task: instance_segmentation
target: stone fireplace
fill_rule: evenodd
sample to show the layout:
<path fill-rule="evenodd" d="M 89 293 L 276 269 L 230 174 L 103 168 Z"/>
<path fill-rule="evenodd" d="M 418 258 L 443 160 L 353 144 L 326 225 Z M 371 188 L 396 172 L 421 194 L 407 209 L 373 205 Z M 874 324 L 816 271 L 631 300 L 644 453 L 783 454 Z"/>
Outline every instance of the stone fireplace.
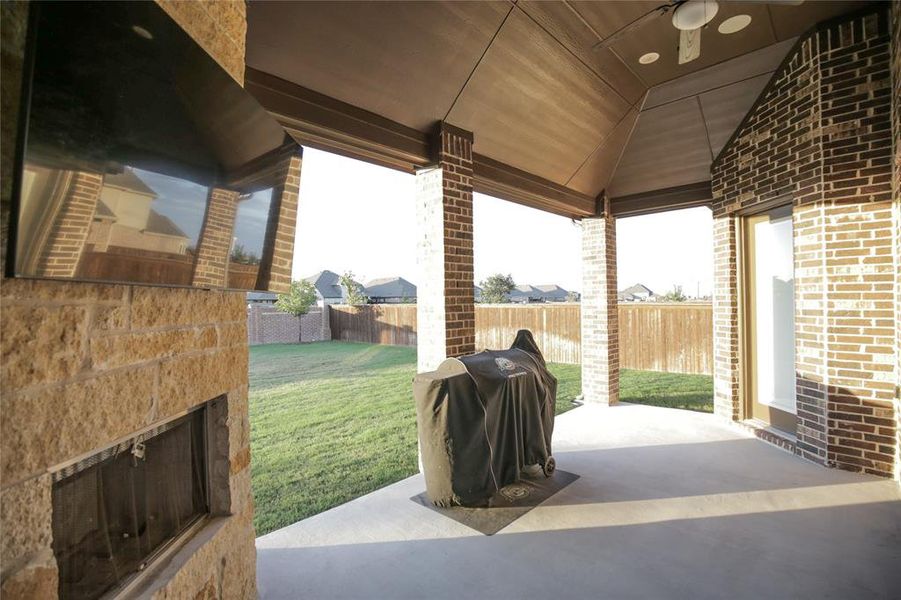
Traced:
<path fill-rule="evenodd" d="M 65 480 L 66 470 L 84 468 L 82 461 L 124 443 L 131 453 L 137 435 L 159 430 L 205 406 L 208 441 L 214 441 L 208 463 L 207 514 L 198 528 L 149 566 L 154 567 L 140 580 L 141 591 L 158 598 L 226 597 L 255 598 L 255 556 L 249 462 L 250 458 L 247 398 L 247 336 L 244 294 L 236 292 L 13 279 L 3 279 L 0 283 L 2 350 L 0 413 L 0 595 L 4 598 L 53 598 L 60 591 L 60 565 L 54 554 L 54 484 Z M 159 2 L 237 81 L 243 81 L 246 18 L 244 2 Z M 17 108 L 28 4 L 4 1 L 2 9 L 2 179 L 2 249 L 6 247 Z"/>

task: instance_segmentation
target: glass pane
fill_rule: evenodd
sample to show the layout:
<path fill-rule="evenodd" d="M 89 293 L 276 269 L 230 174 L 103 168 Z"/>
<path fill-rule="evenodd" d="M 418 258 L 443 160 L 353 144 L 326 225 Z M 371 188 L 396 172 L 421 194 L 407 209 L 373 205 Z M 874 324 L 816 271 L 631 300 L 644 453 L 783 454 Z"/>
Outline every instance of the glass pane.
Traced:
<path fill-rule="evenodd" d="M 757 344 L 756 367 L 756 378 L 758 402 L 795 414 L 794 329 L 794 301 L 792 228 L 791 215 L 762 221 L 754 224 L 754 249 L 755 331 Z"/>
<path fill-rule="evenodd" d="M 274 189 L 269 188 L 241 196 L 238 200 L 232 246 L 229 257 L 228 288 L 237 289 L 255 289 L 264 246 Z"/>
<path fill-rule="evenodd" d="M 248 216 L 237 206 L 243 197 L 268 203 L 273 187 L 283 186 L 287 165 L 300 149 L 283 128 L 155 3 L 127 2 L 84 3 L 46 2 L 32 10 L 36 32 L 29 50 L 34 69 L 23 78 L 30 83 L 29 105 L 22 108 L 26 130 L 23 160 L 16 167 L 18 209 L 11 224 L 16 241 L 12 258 L 16 276 L 214 288 L 235 287 L 256 288 L 259 261 L 268 262 L 258 241 L 279 224 Z M 256 265 L 247 263 L 243 280 L 250 284 L 229 285 L 226 276 L 233 236 L 254 247 Z"/>

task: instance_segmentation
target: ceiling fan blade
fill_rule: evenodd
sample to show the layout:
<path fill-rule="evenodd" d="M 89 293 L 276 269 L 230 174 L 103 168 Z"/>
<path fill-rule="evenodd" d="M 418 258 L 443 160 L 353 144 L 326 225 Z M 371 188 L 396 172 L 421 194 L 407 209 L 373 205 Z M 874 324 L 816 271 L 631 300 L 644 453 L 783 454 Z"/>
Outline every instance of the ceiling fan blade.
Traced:
<path fill-rule="evenodd" d="M 602 49 L 610 47 L 623 37 L 661 16 L 668 13 L 675 7 L 684 2 L 686 0 L 672 0 L 653 9 L 616 31 L 611 35 L 596 43 L 592 48 L 593 51 L 598 51 Z"/>
<path fill-rule="evenodd" d="M 702 28 L 691 30 L 681 30 L 680 33 L 678 59 L 678 64 L 685 64 L 694 60 L 700 56 L 701 48 L 701 34 Z"/>

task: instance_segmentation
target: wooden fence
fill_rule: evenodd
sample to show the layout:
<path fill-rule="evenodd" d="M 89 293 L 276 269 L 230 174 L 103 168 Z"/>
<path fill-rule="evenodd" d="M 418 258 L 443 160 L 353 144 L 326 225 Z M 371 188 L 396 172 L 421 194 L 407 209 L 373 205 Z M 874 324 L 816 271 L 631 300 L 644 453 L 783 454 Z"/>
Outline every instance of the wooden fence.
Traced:
<path fill-rule="evenodd" d="M 372 304 L 357 307 L 338 305 L 330 305 L 329 322 L 333 340 L 354 341 L 389 345 L 416 346 L 416 304 Z"/>
<path fill-rule="evenodd" d="M 621 367 L 633 369 L 686 373 L 712 374 L 712 308 L 710 304 L 629 303 L 619 305 Z M 476 345 L 478 349 L 508 347 L 518 329 L 530 329 L 547 359 L 551 362 L 578 364 L 580 360 L 580 308 L 578 304 L 555 303 L 551 304 L 510 305 L 476 305 Z M 416 346 L 416 305 L 381 304 L 359 307 L 331 306 L 330 323 L 333 339 L 408 346 Z"/>

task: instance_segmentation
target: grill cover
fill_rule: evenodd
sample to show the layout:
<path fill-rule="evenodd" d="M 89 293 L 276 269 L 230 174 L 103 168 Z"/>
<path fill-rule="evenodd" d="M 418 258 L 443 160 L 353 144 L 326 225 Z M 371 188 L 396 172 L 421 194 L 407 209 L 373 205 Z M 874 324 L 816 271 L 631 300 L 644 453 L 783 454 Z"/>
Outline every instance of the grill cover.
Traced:
<path fill-rule="evenodd" d="M 520 330 L 510 350 L 482 352 L 464 357 L 447 359 L 434 371 L 417 375 L 413 383 L 423 470 L 429 499 L 438 506 L 485 506 L 490 498 L 504 486 L 519 480 L 523 466 L 537 464 L 543 466 L 551 456 L 557 381 L 547 369 L 543 358 L 529 331 Z"/>

